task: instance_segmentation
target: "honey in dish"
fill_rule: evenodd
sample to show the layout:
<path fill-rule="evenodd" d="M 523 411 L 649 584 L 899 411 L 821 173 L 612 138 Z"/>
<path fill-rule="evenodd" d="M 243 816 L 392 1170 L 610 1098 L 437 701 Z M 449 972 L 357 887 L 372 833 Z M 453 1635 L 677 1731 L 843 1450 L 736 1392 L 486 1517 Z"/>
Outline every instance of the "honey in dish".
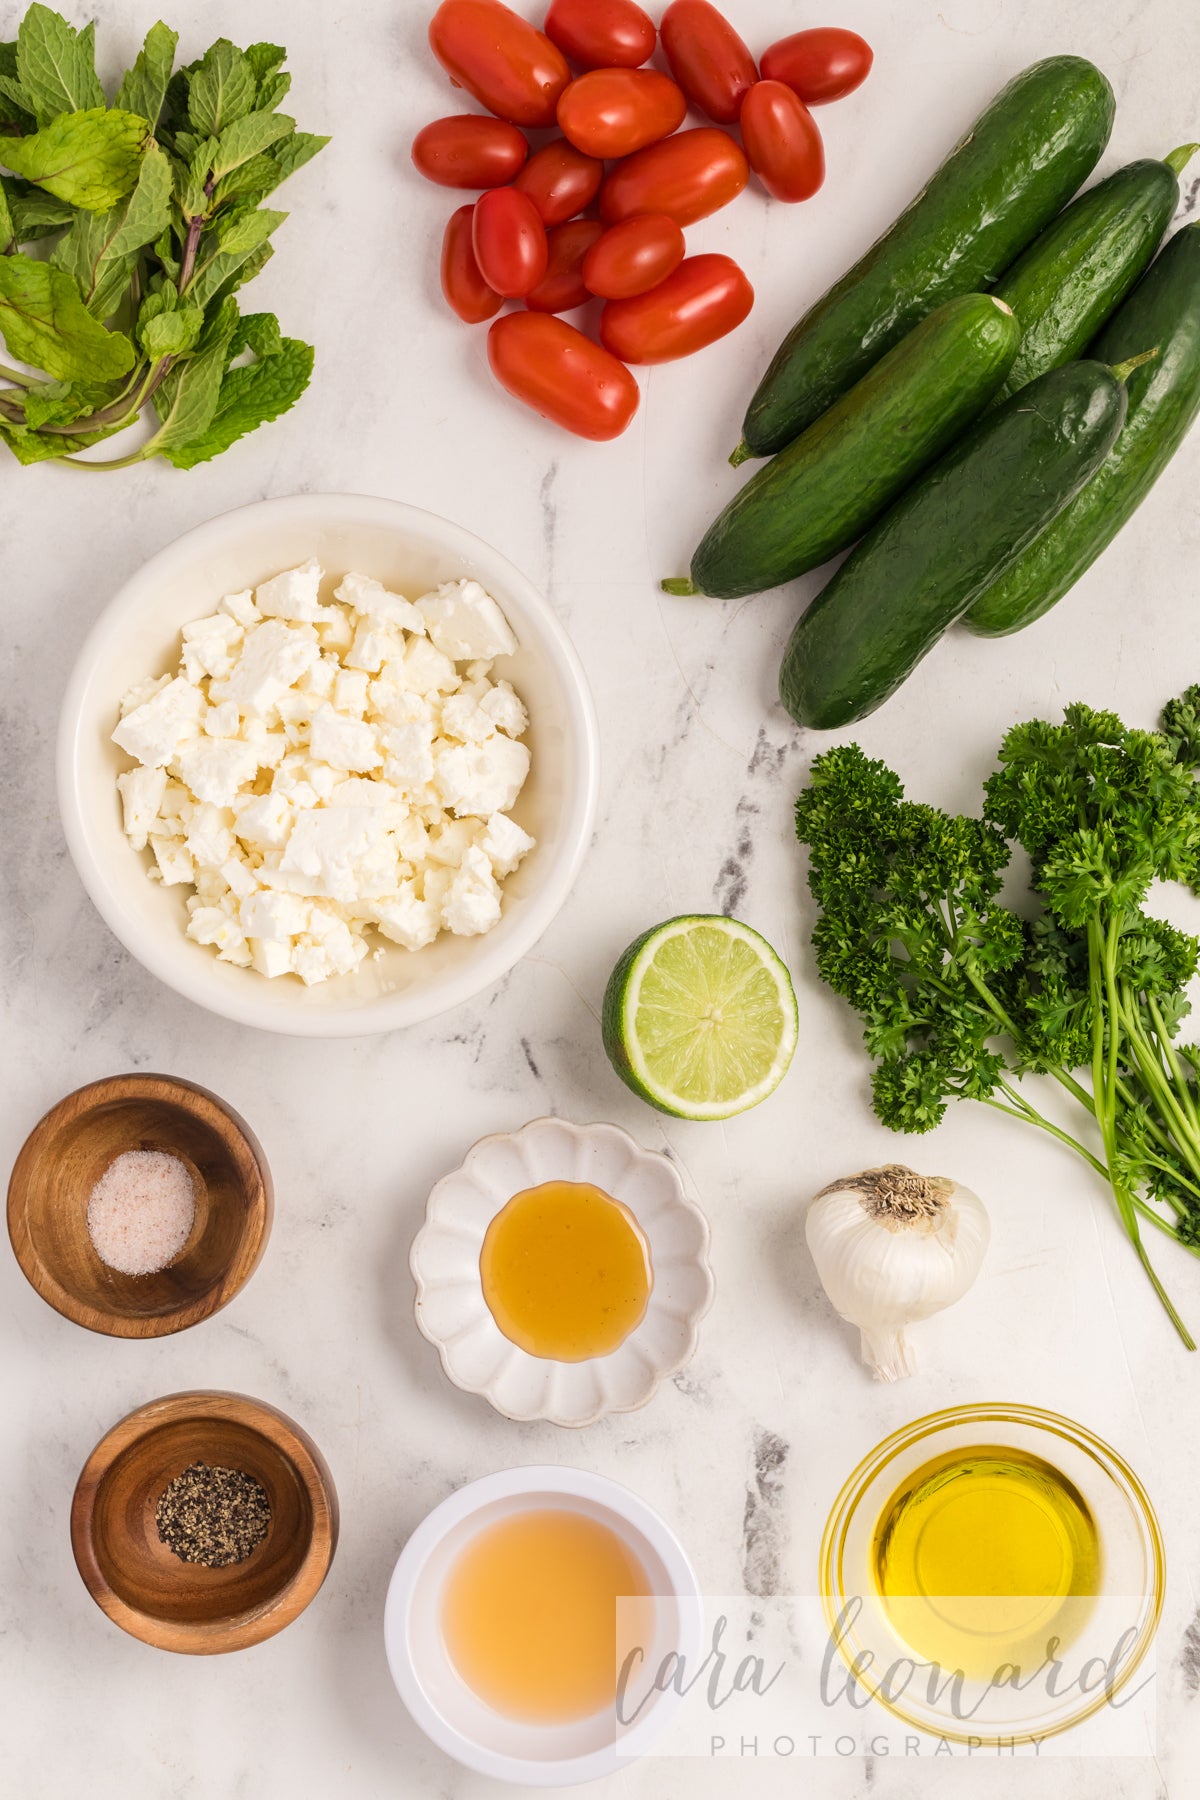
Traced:
<path fill-rule="evenodd" d="M 625 1206 L 591 1184 L 555 1180 L 518 1193 L 492 1218 L 479 1259 L 484 1298 L 501 1332 L 529 1354 L 571 1363 L 605 1355 L 616 1349 L 643 1319 L 653 1281 L 649 1248 L 635 1218 Z"/>
<path fill-rule="evenodd" d="M 894 1629 L 921 1658 L 984 1681 L 1007 1664 L 1029 1672 L 1044 1661 L 1050 1637 L 1066 1646 L 1082 1627 L 1100 1587 L 1101 1545 L 1096 1523 L 1084 1497 L 1066 1475 L 1041 1458 L 1013 1447 L 983 1446 L 943 1454 L 909 1475 L 880 1513 L 872 1551 L 874 1581 Z"/>
<path fill-rule="evenodd" d="M 449 1571 L 442 1604 L 442 1632 L 449 1658 L 464 1681 L 481 1700 L 506 1717 L 537 1724 L 561 1723 L 589 1716 L 614 1704 L 619 1663 L 629 1646 L 650 1644 L 654 1604 L 644 1566 L 616 1531 L 589 1515 L 561 1507 L 515 1512 L 484 1528 L 469 1542 Z M 621 1611 L 619 1628 L 617 1600 L 630 1601 Z"/>

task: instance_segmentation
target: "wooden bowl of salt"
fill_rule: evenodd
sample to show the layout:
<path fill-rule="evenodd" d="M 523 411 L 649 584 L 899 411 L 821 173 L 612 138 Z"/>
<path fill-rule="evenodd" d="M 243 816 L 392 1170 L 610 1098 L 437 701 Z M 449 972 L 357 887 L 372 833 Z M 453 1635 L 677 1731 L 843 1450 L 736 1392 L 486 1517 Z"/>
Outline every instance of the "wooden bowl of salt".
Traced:
<path fill-rule="evenodd" d="M 265 1248 L 273 1211 L 271 1176 L 261 1148 L 246 1123 L 213 1094 L 187 1081 L 158 1075 L 124 1075 L 98 1081 L 65 1097 L 36 1125 L 18 1155 L 8 1186 L 8 1231 L 18 1262 L 32 1286 L 57 1312 L 90 1330 L 118 1337 L 147 1338 L 172 1334 L 204 1320 L 229 1302 L 252 1274 Z"/>

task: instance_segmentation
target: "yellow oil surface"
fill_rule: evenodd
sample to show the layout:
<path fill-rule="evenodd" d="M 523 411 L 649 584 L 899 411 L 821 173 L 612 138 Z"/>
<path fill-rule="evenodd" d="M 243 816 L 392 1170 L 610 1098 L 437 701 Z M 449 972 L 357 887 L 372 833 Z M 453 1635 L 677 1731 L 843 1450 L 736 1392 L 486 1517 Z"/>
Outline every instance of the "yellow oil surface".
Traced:
<path fill-rule="evenodd" d="M 904 1641 L 923 1658 L 987 1681 L 1000 1666 L 1037 1667 L 1046 1656 L 1048 1639 L 1056 1636 L 1065 1647 L 1081 1628 L 1101 1585 L 1101 1544 L 1092 1512 L 1074 1484 L 1046 1460 L 1012 1447 L 984 1446 L 945 1454 L 922 1466 L 904 1481 L 881 1512 L 873 1540 L 874 1579 L 892 1624 Z"/>
<path fill-rule="evenodd" d="M 464 1549 L 448 1574 L 442 1605 L 442 1634 L 451 1662 L 470 1688 L 497 1712 L 512 1719 L 545 1724 L 585 1718 L 614 1704 L 620 1645 L 651 1642 L 654 1605 L 645 1569 L 634 1552 L 612 1529 L 592 1516 L 564 1508 L 540 1508 L 514 1513 L 483 1529 Z M 617 1600 L 626 1597 L 631 1603 L 620 1612 L 619 1636 Z"/>
<path fill-rule="evenodd" d="M 480 1269 L 485 1300 L 502 1333 L 528 1353 L 543 1358 L 572 1362 L 608 1354 L 619 1346 L 644 1316 L 653 1280 L 649 1248 L 636 1220 L 625 1206 L 591 1184 L 553 1180 L 516 1194 L 490 1222 L 481 1252 Z"/>

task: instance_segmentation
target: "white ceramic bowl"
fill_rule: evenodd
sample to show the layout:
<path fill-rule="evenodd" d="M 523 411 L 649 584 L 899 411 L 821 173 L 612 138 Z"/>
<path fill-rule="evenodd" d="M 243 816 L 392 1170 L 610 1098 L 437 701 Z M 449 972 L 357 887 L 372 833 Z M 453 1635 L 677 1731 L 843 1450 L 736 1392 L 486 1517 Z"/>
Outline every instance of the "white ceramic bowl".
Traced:
<path fill-rule="evenodd" d="M 580 1126 L 553 1117 L 531 1122 L 515 1134 L 492 1135 L 473 1145 L 460 1168 L 439 1181 L 430 1194 L 425 1223 L 413 1243 L 409 1261 L 416 1285 L 416 1321 L 423 1334 L 438 1348 L 446 1375 L 457 1387 L 483 1396 L 506 1417 L 579 1427 L 610 1413 L 640 1408 L 694 1354 L 701 1320 L 711 1305 L 715 1286 L 709 1262 L 710 1231 L 704 1215 L 688 1195 L 677 1166 L 665 1156 L 644 1150 L 624 1131 L 608 1123 Z M 489 1223 L 514 1194 L 552 1180 L 589 1182 L 626 1205 L 640 1224 L 650 1249 L 653 1281 L 645 1315 L 633 1332 L 610 1354 L 577 1362 L 561 1362 L 529 1355 L 501 1332 L 486 1303 L 480 1273 L 480 1255 Z"/>
<path fill-rule="evenodd" d="M 579 660 L 549 604 L 505 558 L 458 525 L 394 500 L 349 495 L 299 495 L 252 504 L 205 523 L 156 555 L 116 593 L 82 647 L 64 699 L 58 746 L 58 794 L 68 846 L 84 886 L 107 923 L 128 950 L 165 983 L 203 1007 L 245 1025 L 304 1036 L 350 1036 L 392 1030 L 438 1015 L 491 985 L 531 949 L 567 898 L 588 845 L 597 792 L 598 760 L 595 714 Z M 219 960 L 212 950 L 186 939 L 185 886 L 167 888 L 148 879 L 149 854 L 134 852 L 123 834 L 116 775 L 128 762 L 110 740 L 123 694 L 137 681 L 176 666 L 182 625 L 212 610 L 223 594 L 251 586 L 314 555 L 335 576 L 354 568 L 412 596 L 457 576 L 471 575 L 495 596 L 518 637 L 519 650 L 496 665 L 525 699 L 530 715 L 531 772 L 512 816 L 538 839 L 536 847 L 504 885 L 503 917 L 493 931 L 475 939 L 444 934 L 418 953 L 384 943 L 383 957 L 367 956 L 355 973 L 306 989 L 294 975 L 271 980 Z"/>
<path fill-rule="evenodd" d="M 384 1618 L 385 1648 L 393 1680 L 412 1717 L 437 1746 L 468 1768 L 505 1781 L 533 1787 L 573 1785 L 611 1774 L 648 1749 L 683 1701 L 673 1687 L 655 1694 L 631 1726 L 619 1730 L 614 1711 L 603 1711 L 587 1719 L 550 1726 L 515 1721 L 498 1714 L 469 1689 L 449 1660 L 439 1620 L 446 1575 L 473 1535 L 504 1517 L 529 1508 L 569 1507 L 601 1522 L 620 1535 L 642 1563 L 656 1597 L 654 1639 L 646 1648 L 646 1667 L 655 1668 L 672 1652 L 684 1655 L 693 1674 L 698 1664 L 703 1615 L 695 1574 L 680 1542 L 662 1518 L 635 1494 L 606 1477 L 568 1468 L 535 1466 L 506 1470 L 468 1484 L 437 1506 L 416 1529 L 399 1557 L 389 1585 Z"/>

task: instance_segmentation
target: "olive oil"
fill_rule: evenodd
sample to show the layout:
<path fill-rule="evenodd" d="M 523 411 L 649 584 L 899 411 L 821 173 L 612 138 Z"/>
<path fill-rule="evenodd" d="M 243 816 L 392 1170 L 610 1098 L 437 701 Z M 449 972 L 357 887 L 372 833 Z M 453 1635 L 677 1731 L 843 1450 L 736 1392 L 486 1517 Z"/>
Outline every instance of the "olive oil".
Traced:
<path fill-rule="evenodd" d="M 1063 1473 L 1035 1455 L 1010 1447 L 982 1446 L 943 1454 L 909 1475 L 884 1507 L 875 1529 L 872 1555 L 874 1582 L 895 1631 L 919 1657 L 984 1681 L 1004 1666 L 1030 1670 L 1041 1665 L 1054 1637 L 1065 1647 L 1081 1628 L 1101 1585 L 1101 1545 L 1095 1521 L 1083 1495 Z"/>
<path fill-rule="evenodd" d="M 488 1705 L 508 1718 L 546 1725 L 586 1717 L 614 1704 L 620 1646 L 647 1645 L 652 1641 L 653 1606 L 647 1574 L 639 1558 L 614 1530 L 589 1515 L 566 1508 L 535 1508 L 508 1516 L 481 1530 L 465 1547 L 447 1576 L 441 1611 L 442 1634 L 450 1659 L 466 1684 Z M 618 1634 L 618 1599 L 634 1602 L 621 1610 Z"/>
<path fill-rule="evenodd" d="M 480 1254 L 480 1272 L 485 1301 L 502 1333 L 532 1356 L 570 1362 L 606 1355 L 616 1349 L 644 1317 L 652 1283 L 649 1247 L 635 1219 L 627 1207 L 589 1183 L 553 1181 L 517 1193 L 490 1222 Z"/>

